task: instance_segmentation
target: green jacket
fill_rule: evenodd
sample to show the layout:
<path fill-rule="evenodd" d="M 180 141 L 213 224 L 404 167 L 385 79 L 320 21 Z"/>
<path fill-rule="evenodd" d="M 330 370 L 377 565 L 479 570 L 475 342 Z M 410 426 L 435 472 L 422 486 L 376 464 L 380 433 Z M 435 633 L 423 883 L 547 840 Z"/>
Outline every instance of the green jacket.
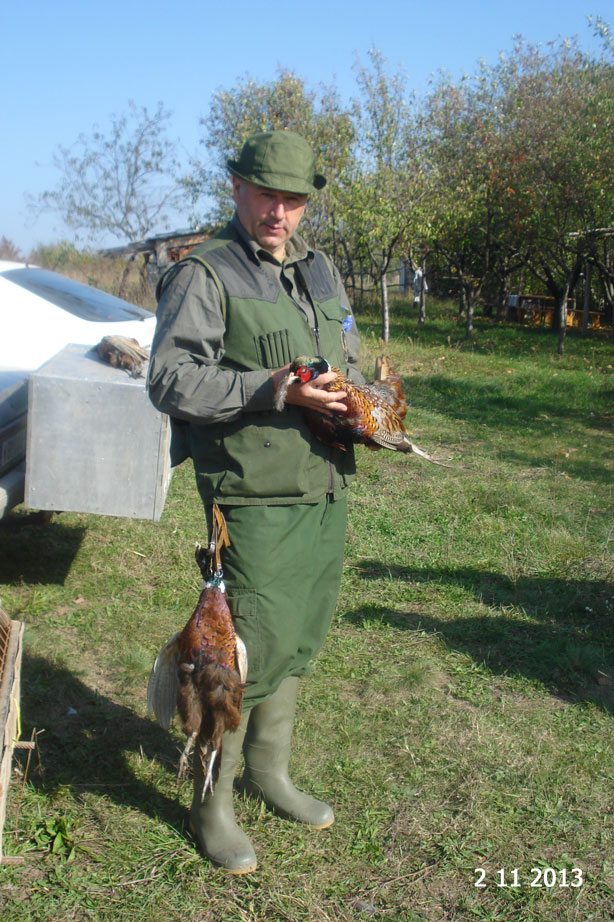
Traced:
<path fill-rule="evenodd" d="M 247 243 L 230 223 L 220 234 L 195 249 L 183 262 L 203 265 L 218 290 L 224 318 L 223 353 L 217 364 L 218 368 L 256 377 L 287 363 L 302 354 L 321 354 L 333 364 L 347 372 L 347 357 L 343 324 L 348 310 L 342 307 L 331 265 L 323 254 L 315 252 L 294 267 L 310 300 L 316 322 L 314 331 L 279 281 L 265 272 Z M 355 472 L 353 453 L 328 448 L 313 436 L 299 407 L 288 406 L 280 413 L 256 394 L 234 418 L 201 424 L 187 414 L 187 439 L 203 501 L 241 505 L 319 502 L 326 493 L 341 495 Z M 163 331 L 168 322 L 162 314 L 152 352 L 155 380 L 164 376 L 157 353 L 164 353 Z M 156 384 L 150 381 L 150 396 Z"/>

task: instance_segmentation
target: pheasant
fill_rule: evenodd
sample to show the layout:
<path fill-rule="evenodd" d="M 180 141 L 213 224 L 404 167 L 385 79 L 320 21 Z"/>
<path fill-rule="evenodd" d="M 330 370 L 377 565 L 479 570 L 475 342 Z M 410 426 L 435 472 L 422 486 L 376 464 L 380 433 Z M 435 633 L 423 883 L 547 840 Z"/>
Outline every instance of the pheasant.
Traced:
<path fill-rule="evenodd" d="M 208 789 L 212 794 L 218 776 L 222 755 L 222 736 L 225 731 L 236 729 L 240 724 L 242 699 L 247 673 L 247 656 L 244 644 L 234 631 L 231 614 L 227 604 L 219 557 L 222 546 L 229 543 L 224 519 L 218 507 L 214 506 L 214 524 L 209 549 L 196 545 L 196 559 L 204 579 L 202 590 L 194 612 L 182 631 L 172 636 L 162 648 L 155 661 L 148 684 L 147 698 L 149 711 L 164 729 L 168 729 L 177 709 L 188 740 L 180 758 L 178 774 L 180 779 L 185 776 L 190 752 L 197 741 L 197 754 L 202 766 L 204 779 L 201 801 Z"/>
<path fill-rule="evenodd" d="M 104 336 L 95 348 L 101 359 L 107 362 L 114 367 L 125 369 L 133 377 L 141 377 L 143 373 L 143 363 L 150 358 L 149 353 L 146 349 L 142 348 L 136 339 L 117 335 Z"/>
<path fill-rule="evenodd" d="M 392 371 L 386 357 L 382 356 L 376 361 L 375 380 L 372 385 L 356 385 L 347 380 L 343 374 L 321 357 L 300 357 L 292 363 L 287 377 L 279 389 L 276 399 L 276 409 L 283 409 L 288 386 L 293 382 L 299 380 L 304 383 L 330 371 L 336 372 L 336 378 L 323 388 L 330 392 L 346 392 L 347 411 L 343 414 L 326 415 L 310 409 L 304 411 L 308 424 L 316 436 L 325 444 L 345 450 L 354 443 L 360 443 L 374 449 L 382 447 L 406 453 L 412 452 L 435 464 L 444 464 L 434 459 L 411 441 L 402 421 L 407 409 L 400 382 L 400 376 Z"/>

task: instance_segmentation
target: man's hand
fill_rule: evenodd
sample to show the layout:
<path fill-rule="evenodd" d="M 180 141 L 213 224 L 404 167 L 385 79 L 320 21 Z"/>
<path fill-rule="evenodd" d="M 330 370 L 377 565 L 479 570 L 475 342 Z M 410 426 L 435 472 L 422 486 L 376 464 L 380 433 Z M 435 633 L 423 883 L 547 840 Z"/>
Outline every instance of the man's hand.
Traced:
<path fill-rule="evenodd" d="M 303 383 L 299 379 L 288 386 L 285 398 L 285 403 L 301 406 L 317 411 L 329 416 L 339 413 L 343 414 L 348 410 L 344 401 L 347 395 L 345 391 L 330 393 L 323 389 L 325 385 L 335 380 L 337 374 L 332 371 L 320 375 L 314 380 Z M 272 373 L 274 393 L 289 374 L 290 364 Z"/>

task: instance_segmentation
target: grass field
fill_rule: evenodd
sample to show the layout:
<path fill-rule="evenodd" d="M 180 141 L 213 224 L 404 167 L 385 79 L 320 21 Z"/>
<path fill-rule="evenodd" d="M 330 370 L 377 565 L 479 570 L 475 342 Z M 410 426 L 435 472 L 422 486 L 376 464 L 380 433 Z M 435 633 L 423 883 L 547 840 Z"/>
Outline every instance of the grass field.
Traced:
<path fill-rule="evenodd" d="M 424 329 L 400 305 L 393 308 L 389 356 L 405 378 L 409 426 L 417 444 L 453 465 L 447 469 L 388 452 L 359 451 L 359 475 L 353 487 L 346 562 L 335 623 L 312 677 L 303 684 L 292 766 L 295 781 L 334 804 L 337 820 L 331 829 L 317 833 L 277 818 L 253 802 L 238 800 L 237 813 L 260 856 L 256 874 L 232 879 L 200 857 L 185 828 L 190 782 L 177 787 L 174 776 L 182 736 L 163 732 L 145 717 L 145 689 L 152 658 L 168 635 L 187 619 L 199 592 L 192 546 L 203 537 L 203 519 L 188 465 L 176 471 L 161 524 L 63 514 L 43 528 L 23 511 L 0 523 L 1 596 L 7 613 L 26 622 L 21 719 L 24 738 L 36 730 L 40 755 L 31 762 L 26 786 L 14 775 L 4 836 L 4 853 L 25 856 L 24 865 L 0 868 L 0 915 L 5 922 L 89 920 L 155 922 L 350 922 L 371 919 L 394 922 L 609 920 L 614 916 L 614 464 L 614 341 L 569 336 L 564 358 L 557 357 L 553 333 L 477 320 L 474 344 L 465 343 L 452 306 L 434 305 Z M 361 314 L 366 372 L 381 348 L 377 315 Z"/>

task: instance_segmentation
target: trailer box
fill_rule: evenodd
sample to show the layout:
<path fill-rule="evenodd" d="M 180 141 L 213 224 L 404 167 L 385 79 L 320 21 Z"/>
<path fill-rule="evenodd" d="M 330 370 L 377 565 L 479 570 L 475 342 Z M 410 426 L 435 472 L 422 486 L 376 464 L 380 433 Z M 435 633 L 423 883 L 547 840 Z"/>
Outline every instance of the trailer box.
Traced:
<path fill-rule="evenodd" d="M 170 427 L 168 418 L 157 411 L 149 401 L 145 388 L 146 365 L 142 377 L 134 378 L 126 371 L 103 362 L 93 347 L 70 344 L 30 375 L 28 403 L 25 496 L 25 505 L 31 509 L 82 512 L 136 518 L 160 520 L 170 481 Z"/>

